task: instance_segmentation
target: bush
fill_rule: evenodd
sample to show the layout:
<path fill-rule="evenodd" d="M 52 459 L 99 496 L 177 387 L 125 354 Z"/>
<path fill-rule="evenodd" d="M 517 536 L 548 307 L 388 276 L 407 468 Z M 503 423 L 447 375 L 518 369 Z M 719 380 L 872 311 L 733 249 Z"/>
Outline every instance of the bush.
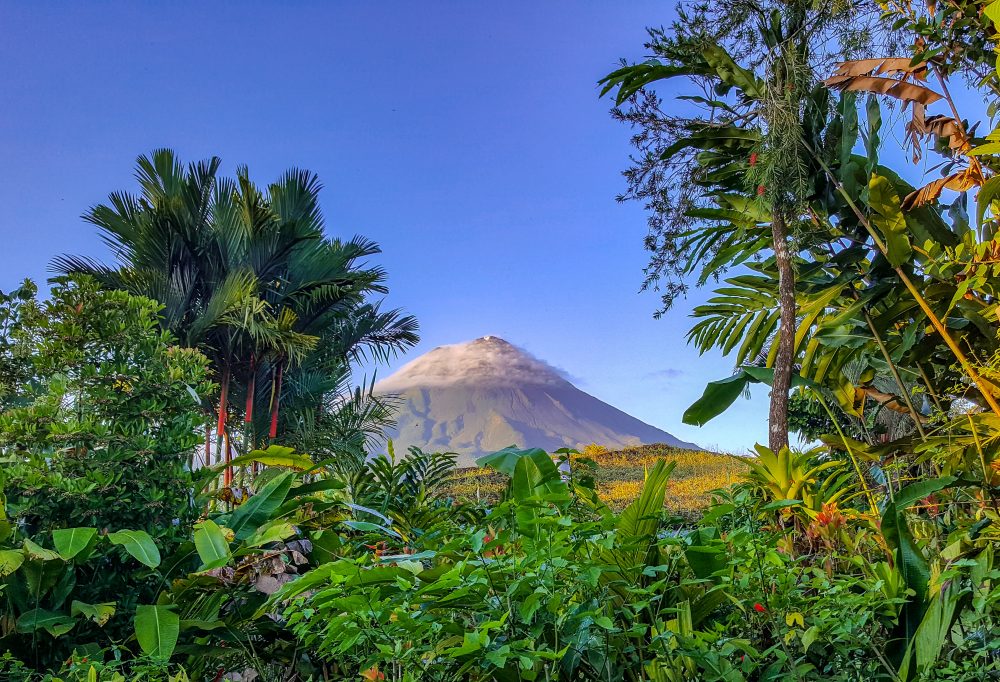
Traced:
<path fill-rule="evenodd" d="M 158 303 L 121 292 L 102 291 L 89 279 L 57 281 L 47 302 L 36 302 L 30 283 L 2 301 L 3 338 L 0 342 L 0 376 L 4 377 L 0 419 L 0 503 L 0 646 L 38 670 L 55 670 L 76 651 L 95 660 L 102 649 L 131 637 L 136 606 L 153 603 L 163 578 L 153 570 L 161 562 L 158 546 L 166 553 L 189 536 L 190 526 L 202 511 L 189 459 L 201 439 L 198 431 L 205 418 L 197 397 L 211 389 L 206 360 L 199 352 L 174 346 L 172 337 L 158 328 Z"/>

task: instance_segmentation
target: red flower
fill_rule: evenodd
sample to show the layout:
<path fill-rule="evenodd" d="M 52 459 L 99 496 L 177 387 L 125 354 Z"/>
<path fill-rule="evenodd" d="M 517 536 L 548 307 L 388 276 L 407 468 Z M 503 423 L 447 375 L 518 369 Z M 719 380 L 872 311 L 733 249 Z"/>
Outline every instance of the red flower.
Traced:
<path fill-rule="evenodd" d="M 760 196 L 764 195 L 766 189 L 764 185 L 758 185 L 757 190 L 757 195 Z"/>
<path fill-rule="evenodd" d="M 361 672 L 360 674 L 363 679 L 373 682 L 385 680 L 385 674 L 378 670 L 378 666 L 375 665 L 370 668 Z"/>
<path fill-rule="evenodd" d="M 760 613 L 764 613 L 766 610 L 764 606 L 758 602 L 753 605 L 754 610 Z"/>
<path fill-rule="evenodd" d="M 756 165 L 758 160 L 758 154 L 755 152 L 750 154 L 749 163 L 751 167 Z"/>

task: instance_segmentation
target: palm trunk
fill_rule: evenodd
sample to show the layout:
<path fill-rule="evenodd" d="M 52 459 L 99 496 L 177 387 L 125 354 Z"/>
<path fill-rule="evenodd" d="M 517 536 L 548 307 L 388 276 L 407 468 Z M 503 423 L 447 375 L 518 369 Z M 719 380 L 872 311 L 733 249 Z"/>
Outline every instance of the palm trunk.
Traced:
<path fill-rule="evenodd" d="M 788 404 L 791 385 L 796 327 L 795 279 L 788 243 L 787 228 L 783 211 L 779 209 L 775 211 L 771 226 L 772 236 L 779 279 L 778 283 L 780 320 L 778 348 L 774 363 L 774 371 L 769 410 L 769 448 L 776 452 L 788 445 Z"/>
<path fill-rule="evenodd" d="M 229 364 L 227 363 L 223 371 L 216 433 L 217 450 L 221 446 L 224 450 L 220 459 L 224 459 L 227 464 L 231 458 L 228 448 L 228 442 L 225 437 L 227 433 L 228 397 L 230 378 Z M 228 487 L 231 483 L 231 469 L 227 466 L 224 472 L 223 481 L 224 486 Z"/>
<path fill-rule="evenodd" d="M 269 434 L 269 438 L 273 440 L 277 437 L 278 416 L 283 373 L 283 363 L 279 358 L 276 368 L 272 386 L 271 407 L 271 418 Z"/>
<path fill-rule="evenodd" d="M 230 439 L 228 430 L 223 433 L 223 438 L 225 453 L 225 461 L 227 466 L 224 471 L 224 477 L 223 482 L 225 488 L 231 488 L 233 484 L 233 468 L 229 464 L 232 458 Z"/>
<path fill-rule="evenodd" d="M 211 456 L 212 428 L 210 421 L 205 426 L 205 438 L 204 461 L 203 463 L 205 467 L 211 467 Z"/>
<path fill-rule="evenodd" d="M 245 432 L 244 437 L 244 452 L 249 453 L 252 451 L 254 438 L 252 420 L 255 395 L 256 363 L 255 354 L 251 353 L 246 397 L 244 427 Z M 258 463 L 254 462 L 250 467 L 255 476 L 258 472 Z"/>

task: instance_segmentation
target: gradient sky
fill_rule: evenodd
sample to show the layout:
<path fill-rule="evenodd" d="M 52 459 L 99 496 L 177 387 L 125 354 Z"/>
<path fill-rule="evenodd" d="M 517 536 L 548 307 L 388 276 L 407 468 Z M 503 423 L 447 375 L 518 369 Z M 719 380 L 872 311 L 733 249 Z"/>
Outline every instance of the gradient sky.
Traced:
<path fill-rule="evenodd" d="M 330 234 L 367 236 L 381 243 L 391 291 L 388 303 L 416 314 L 422 326 L 422 343 L 379 375 L 436 346 L 496 334 L 562 369 L 584 390 L 683 439 L 738 452 L 766 439 L 766 392 L 761 390 L 700 430 L 680 424 L 681 412 L 702 393 L 705 382 L 730 375 L 732 362 L 716 354 L 701 357 L 684 343 L 689 310 L 706 296 L 696 292 L 660 321 L 651 319 L 658 297 L 637 292 L 646 258 L 642 245 L 646 220 L 640 206 L 616 204 L 628 152 L 628 130 L 610 119 L 608 100 L 599 100 L 596 81 L 622 58 L 643 59 L 644 27 L 670 22 L 672 2 L 547 2 L 216 3 L 2 3 L 0 13 L 5 38 L 0 44 L 0 198 L 5 246 L 0 252 L 0 288 L 7 291 L 25 276 L 44 281 L 51 257 L 63 252 L 107 257 L 94 229 L 78 216 L 112 191 L 135 188 L 132 172 L 135 156 L 166 145 L 189 161 L 219 155 L 227 173 L 246 163 L 257 183 L 266 184 L 291 165 L 316 170 L 324 184 L 322 203 Z"/>

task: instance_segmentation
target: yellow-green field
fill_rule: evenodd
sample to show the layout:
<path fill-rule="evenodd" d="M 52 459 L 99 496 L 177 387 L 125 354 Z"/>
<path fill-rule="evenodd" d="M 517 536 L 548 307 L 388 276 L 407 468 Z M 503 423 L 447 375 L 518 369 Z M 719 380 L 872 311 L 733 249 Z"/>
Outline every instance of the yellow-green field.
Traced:
<path fill-rule="evenodd" d="M 669 484 L 665 506 L 672 511 L 685 515 L 699 512 L 709 503 L 711 491 L 739 481 L 747 467 L 739 457 L 702 451 L 685 450 L 662 445 L 645 445 L 613 451 L 593 445 L 585 448 L 583 454 L 573 457 L 593 460 L 597 465 L 594 475 L 601 498 L 612 508 L 621 509 L 637 497 L 642 487 L 645 471 L 658 461 L 663 459 L 676 462 Z M 488 469 L 465 468 L 456 471 L 449 492 L 458 499 L 474 501 L 493 502 L 498 499 L 506 484 L 506 478 Z"/>

